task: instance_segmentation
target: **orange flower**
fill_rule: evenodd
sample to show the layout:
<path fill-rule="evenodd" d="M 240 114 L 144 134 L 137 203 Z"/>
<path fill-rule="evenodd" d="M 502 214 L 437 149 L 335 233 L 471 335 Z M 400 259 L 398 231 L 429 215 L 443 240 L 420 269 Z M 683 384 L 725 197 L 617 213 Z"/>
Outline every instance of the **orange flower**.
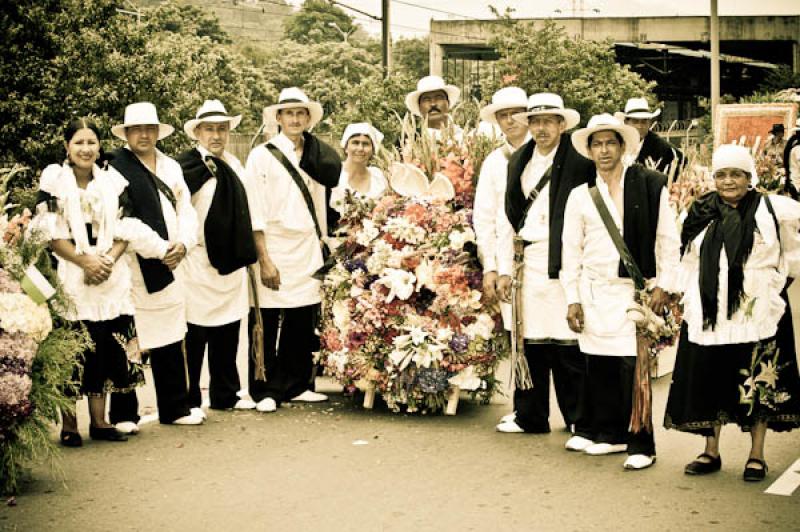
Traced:
<path fill-rule="evenodd" d="M 426 210 L 423 206 L 419 204 L 414 203 L 407 206 L 402 214 L 410 221 L 418 225 L 422 225 L 426 218 Z"/>

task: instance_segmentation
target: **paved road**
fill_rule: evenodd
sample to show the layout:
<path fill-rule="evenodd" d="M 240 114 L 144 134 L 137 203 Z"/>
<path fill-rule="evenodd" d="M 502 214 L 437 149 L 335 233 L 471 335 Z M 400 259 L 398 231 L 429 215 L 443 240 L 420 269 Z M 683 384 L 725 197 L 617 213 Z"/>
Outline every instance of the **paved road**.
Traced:
<path fill-rule="evenodd" d="M 40 468 L 15 507 L 0 508 L 0 530 L 39 531 L 192 531 L 215 530 L 257 531 L 552 530 L 797 530 L 800 526 L 800 489 L 788 498 L 762 493 L 800 454 L 798 433 L 768 435 L 767 458 L 771 471 L 766 483 L 747 484 L 739 478 L 748 452 L 749 437 L 730 427 L 722 436 L 723 471 L 705 479 L 683 475 L 682 467 L 700 451 L 701 438 L 658 429 L 658 463 L 648 471 L 626 472 L 621 467 L 624 456 L 590 457 L 562 450 L 567 436 L 556 413 L 550 435 L 503 435 L 493 431 L 494 422 L 509 409 L 500 403 L 484 406 L 462 401 L 457 417 L 396 416 L 380 407 L 369 413 L 349 399 L 333 393 L 330 403 L 313 406 L 289 406 L 272 415 L 252 412 L 212 412 L 206 425 L 199 427 L 145 425 L 141 434 L 127 443 L 87 442 L 82 449 L 66 449 L 62 458 L 67 484 L 51 478 Z M 662 378 L 655 386 L 656 414 L 661 420 L 668 382 Z"/>

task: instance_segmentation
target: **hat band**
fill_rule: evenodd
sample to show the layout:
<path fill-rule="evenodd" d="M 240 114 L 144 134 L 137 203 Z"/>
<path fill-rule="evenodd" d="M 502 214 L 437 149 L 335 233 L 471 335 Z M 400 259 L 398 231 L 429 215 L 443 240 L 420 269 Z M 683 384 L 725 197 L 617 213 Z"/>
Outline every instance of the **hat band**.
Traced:
<path fill-rule="evenodd" d="M 652 113 L 649 109 L 643 108 L 645 109 L 636 109 L 630 110 L 625 112 L 626 115 L 636 113 L 643 113 L 652 114 Z"/>
<path fill-rule="evenodd" d="M 218 116 L 223 116 L 227 118 L 230 118 L 228 114 L 224 112 L 218 111 L 209 111 L 196 116 L 196 120 Z"/>
<path fill-rule="evenodd" d="M 279 104 L 294 103 L 308 103 L 296 98 L 291 98 L 289 99 L 281 100 L 277 103 Z"/>
<path fill-rule="evenodd" d="M 552 110 L 554 109 L 559 110 L 563 110 L 562 108 L 554 105 L 537 105 L 539 106 L 530 107 L 527 111 L 534 112 L 546 110 Z"/>

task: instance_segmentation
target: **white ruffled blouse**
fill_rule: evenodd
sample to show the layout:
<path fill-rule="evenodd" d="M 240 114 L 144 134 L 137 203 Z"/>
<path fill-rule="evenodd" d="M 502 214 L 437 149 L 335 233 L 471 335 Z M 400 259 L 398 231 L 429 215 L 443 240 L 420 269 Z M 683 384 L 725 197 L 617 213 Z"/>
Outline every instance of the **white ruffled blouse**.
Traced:
<path fill-rule="evenodd" d="M 39 205 L 32 227 L 49 240 L 65 239 L 74 242 L 77 253 L 102 255 L 110 250 L 115 239 L 128 241 L 128 249 L 148 258 L 163 258 L 169 245 L 150 228 L 135 218 L 122 217 L 119 205 L 119 197 L 128 185 L 127 180 L 113 168 L 104 171 L 95 165 L 92 172 L 93 178 L 84 190 L 78 186 L 71 166 L 53 164 L 44 169 L 40 181 L 40 189 L 55 198 L 55 208 L 50 210 L 45 202 Z M 71 320 L 104 321 L 123 315 L 134 315 L 134 307 L 131 294 L 131 275 L 129 254 L 123 254 L 116 263 L 109 278 L 101 284 L 91 286 L 85 282 L 83 268 L 59 256 L 57 272 L 65 291 L 73 303 L 69 308 L 63 310 L 64 317 Z M 86 229 L 89 224 L 96 241 L 92 246 Z"/>
<path fill-rule="evenodd" d="M 355 195 L 373 199 L 379 198 L 388 189 L 388 183 L 382 171 L 378 167 L 370 166 L 368 168 L 370 183 L 370 187 L 366 194 L 362 194 L 351 187 L 349 181 L 349 175 L 347 171 L 342 169 L 338 185 L 332 189 L 329 205 L 342 215 L 344 207 L 343 203 L 347 191 L 351 191 Z"/>
<path fill-rule="evenodd" d="M 755 215 L 756 229 L 752 250 L 744 266 L 743 290 L 745 295 L 739 308 L 729 320 L 727 316 L 728 262 L 723 247 L 720 258 L 717 323 L 713 329 L 703 329 L 702 308 L 699 283 L 699 251 L 706 234 L 705 229 L 688 245 L 681 262 L 681 283 L 684 287 L 684 319 L 687 323 L 689 341 L 702 345 L 719 345 L 755 342 L 775 335 L 778 323 L 787 307 L 780 295 L 788 277 L 798 277 L 800 271 L 800 203 L 783 196 L 769 195 L 780 227 L 780 241 L 778 240 L 774 220 L 762 198 Z"/>

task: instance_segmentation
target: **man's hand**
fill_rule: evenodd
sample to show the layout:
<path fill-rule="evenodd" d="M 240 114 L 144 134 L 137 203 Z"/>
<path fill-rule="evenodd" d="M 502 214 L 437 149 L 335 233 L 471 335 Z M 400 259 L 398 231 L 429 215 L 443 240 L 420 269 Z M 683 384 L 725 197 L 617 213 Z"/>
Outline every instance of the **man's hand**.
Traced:
<path fill-rule="evenodd" d="M 181 243 L 175 243 L 171 244 L 161 262 L 164 264 L 172 271 L 177 267 L 180 262 L 186 255 L 186 247 Z"/>
<path fill-rule="evenodd" d="M 499 279 L 497 283 L 497 295 L 500 301 L 504 303 L 511 303 L 511 288 L 513 280 L 510 275 L 502 275 Z"/>
<path fill-rule="evenodd" d="M 570 329 L 574 332 L 579 333 L 583 331 L 584 325 L 584 316 L 581 304 L 579 303 L 573 303 L 568 306 L 567 322 Z"/>
<path fill-rule="evenodd" d="M 86 284 L 93 285 L 100 284 L 106 281 L 109 277 L 112 271 L 114 263 L 109 257 L 90 254 L 81 255 L 81 266 L 84 272 L 84 280 Z"/>
<path fill-rule="evenodd" d="M 488 307 L 497 307 L 497 292 L 496 288 L 498 279 L 497 271 L 484 272 L 482 283 L 483 295 L 482 299 L 484 304 Z"/>
<path fill-rule="evenodd" d="M 669 294 L 659 287 L 655 287 L 652 292 L 650 301 L 649 306 L 651 310 L 658 315 L 661 316 L 670 300 Z"/>
<path fill-rule="evenodd" d="M 274 290 L 278 290 L 280 286 L 280 274 L 272 261 L 268 259 L 259 261 L 259 266 L 261 283 L 266 287 Z"/>

